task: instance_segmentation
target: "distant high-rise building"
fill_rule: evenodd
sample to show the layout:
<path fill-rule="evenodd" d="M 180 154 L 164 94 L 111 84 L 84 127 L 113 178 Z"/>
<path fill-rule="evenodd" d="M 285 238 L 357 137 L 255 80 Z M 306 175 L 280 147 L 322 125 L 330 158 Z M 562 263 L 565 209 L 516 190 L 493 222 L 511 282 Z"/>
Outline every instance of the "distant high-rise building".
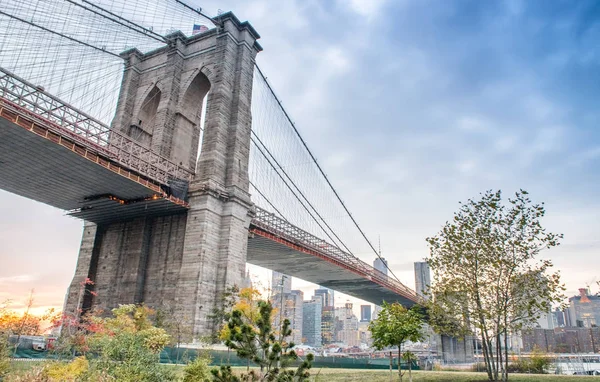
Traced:
<path fill-rule="evenodd" d="M 323 305 L 323 307 L 327 306 L 332 307 L 334 307 L 334 291 L 330 289 L 321 287 L 321 288 L 315 290 L 314 294 L 321 297 Z"/>
<path fill-rule="evenodd" d="M 554 313 L 558 327 L 562 327 L 566 326 L 565 317 L 565 312 L 558 307 L 557 306 L 554 312 Z"/>
<path fill-rule="evenodd" d="M 336 341 L 335 332 L 335 321 L 334 306 L 324 306 L 322 309 L 321 324 L 321 328 L 322 344 L 324 345 L 333 343 Z"/>
<path fill-rule="evenodd" d="M 385 258 L 379 258 L 379 257 L 375 259 L 373 263 L 373 267 L 386 275 L 388 274 L 387 261 Z"/>
<path fill-rule="evenodd" d="M 370 322 L 371 320 L 371 305 L 362 305 L 360 306 L 361 310 L 361 322 Z"/>
<path fill-rule="evenodd" d="M 304 296 L 302 291 L 298 290 L 292 290 L 290 294 L 291 298 L 292 312 L 287 318 L 290 319 L 292 332 L 290 339 L 294 343 L 298 344 L 302 343 L 303 317 L 303 308 Z"/>
<path fill-rule="evenodd" d="M 384 257 L 379 257 L 375 259 L 373 263 L 373 267 L 387 276 L 388 274 L 387 261 Z M 379 305 L 375 305 L 373 312 L 372 319 L 376 319 L 378 315 L 381 310 L 381 308 Z"/>
<path fill-rule="evenodd" d="M 427 299 L 430 283 L 431 285 L 430 274 L 430 268 L 428 262 L 414 262 L 415 282 L 415 286 L 416 292 L 422 297 L 426 297 Z"/>
<path fill-rule="evenodd" d="M 346 303 L 344 307 L 335 308 L 336 330 L 336 338 L 338 342 L 341 342 L 348 347 L 359 346 L 360 342 L 358 327 L 358 320 L 353 311 L 353 303 Z"/>
<path fill-rule="evenodd" d="M 286 275 L 282 273 L 276 271 L 272 271 L 272 280 L 271 287 L 273 295 L 281 293 L 288 294 L 291 292 L 291 284 L 292 280 L 291 276 Z"/>
<path fill-rule="evenodd" d="M 546 312 L 542 312 L 539 317 L 535 324 L 535 328 L 536 327 L 544 329 L 554 329 L 557 325 L 555 317 L 555 315 L 550 311 Z"/>
<path fill-rule="evenodd" d="M 589 295 L 587 288 L 579 288 L 579 295 L 569 298 L 569 305 L 568 312 L 570 325 L 578 327 L 585 327 L 587 328 L 595 326 L 600 326 L 600 296 Z"/>
<path fill-rule="evenodd" d="M 241 287 L 244 288 L 251 288 L 252 286 L 252 282 L 249 271 L 247 270 L 246 274 L 243 280 L 242 281 Z"/>
<path fill-rule="evenodd" d="M 322 306 L 321 297 L 308 301 L 304 301 L 303 308 L 302 331 L 302 338 L 305 345 L 316 347 L 322 347 L 322 333 L 321 326 Z"/>
<path fill-rule="evenodd" d="M 299 345 L 302 341 L 302 332 L 303 326 L 302 322 L 303 316 L 303 292 L 299 290 L 291 290 L 290 293 L 277 294 L 272 296 L 272 306 L 280 311 L 273 316 L 273 326 L 278 330 L 281 328 L 282 320 L 288 319 L 290 322 L 290 329 L 293 330 L 289 340 Z"/>
<path fill-rule="evenodd" d="M 364 346 L 370 347 L 372 346 L 372 342 L 371 333 L 369 330 L 369 322 L 359 322 L 358 325 L 359 341 L 361 345 L 366 345 Z"/>

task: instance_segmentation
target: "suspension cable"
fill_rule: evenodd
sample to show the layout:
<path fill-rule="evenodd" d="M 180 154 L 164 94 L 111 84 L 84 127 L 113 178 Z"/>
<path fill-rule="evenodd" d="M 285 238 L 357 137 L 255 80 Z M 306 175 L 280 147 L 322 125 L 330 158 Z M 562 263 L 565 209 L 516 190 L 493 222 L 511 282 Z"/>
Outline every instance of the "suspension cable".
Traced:
<path fill-rule="evenodd" d="M 25 23 L 43 30 L 52 34 L 54 34 L 72 41 L 94 49 L 107 54 L 120 58 L 119 55 L 101 48 L 82 41 L 71 37 L 59 32 L 57 32 L 37 24 L 23 19 L 13 15 L 4 12 L 0 10 L 0 14 L 4 15 L 19 21 Z"/>
<path fill-rule="evenodd" d="M 382 262 L 396 280 L 400 281 L 384 260 L 370 241 L 343 201 L 325 173 L 308 147 L 305 141 L 300 134 L 284 107 L 267 80 L 259 66 L 256 63 L 255 66 L 259 73 L 262 77 L 268 88 L 284 114 L 286 118 L 292 127 L 296 135 L 309 155 L 319 171 L 324 178 L 338 200 L 356 227 L 371 249 Z"/>

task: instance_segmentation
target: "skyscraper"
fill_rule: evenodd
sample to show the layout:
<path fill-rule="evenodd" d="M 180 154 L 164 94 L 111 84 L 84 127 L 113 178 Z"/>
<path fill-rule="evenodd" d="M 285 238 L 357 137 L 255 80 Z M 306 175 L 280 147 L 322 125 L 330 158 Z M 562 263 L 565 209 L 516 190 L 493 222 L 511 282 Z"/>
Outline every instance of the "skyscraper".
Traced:
<path fill-rule="evenodd" d="M 322 344 L 330 344 L 335 342 L 335 315 L 333 306 L 325 306 L 322 308 L 321 327 Z"/>
<path fill-rule="evenodd" d="M 371 305 L 362 305 L 360 306 L 361 310 L 361 317 L 360 322 L 370 322 L 371 320 Z"/>
<path fill-rule="evenodd" d="M 554 314 L 556 318 L 557 325 L 558 327 L 562 327 L 566 326 L 565 317 L 565 311 L 562 310 L 558 307 L 555 308 Z"/>
<path fill-rule="evenodd" d="M 278 311 L 273 317 L 273 326 L 278 332 L 282 326 L 283 320 L 288 319 L 290 322 L 290 328 L 292 333 L 288 340 L 297 344 L 302 343 L 302 336 L 303 302 L 303 292 L 299 290 L 291 290 L 290 293 L 279 293 L 272 296 L 272 304 Z"/>
<path fill-rule="evenodd" d="M 373 263 L 373 267 L 386 275 L 388 274 L 387 261 L 385 258 L 379 258 L 379 257 L 375 259 Z"/>
<path fill-rule="evenodd" d="M 330 289 L 326 288 L 320 288 L 315 290 L 315 296 L 321 296 L 323 305 L 323 307 L 327 306 L 330 307 L 334 307 L 334 291 Z"/>
<path fill-rule="evenodd" d="M 322 347 L 322 341 L 321 319 L 322 311 L 322 305 L 321 298 L 313 298 L 312 300 L 304 301 L 303 308 L 302 335 L 303 343 L 310 346 L 317 347 Z"/>
<path fill-rule="evenodd" d="M 253 286 L 252 283 L 251 277 L 248 269 L 244 278 L 242 281 L 241 286 L 243 288 L 250 288 Z"/>
<path fill-rule="evenodd" d="M 272 280 L 271 284 L 272 294 L 275 295 L 280 293 L 289 294 L 291 291 L 291 284 L 292 280 L 291 276 L 286 275 L 282 273 L 276 271 L 272 271 Z"/>
<path fill-rule="evenodd" d="M 379 257 L 374 260 L 373 265 L 374 268 L 382 273 L 387 276 L 388 274 L 387 261 L 384 257 Z M 378 315 L 381 310 L 381 306 L 375 305 L 373 312 L 373 314 L 372 319 L 376 319 Z"/>
<path fill-rule="evenodd" d="M 428 262 L 414 262 L 415 281 L 415 285 L 416 293 L 422 297 L 428 298 L 429 287 L 431 283 L 430 276 L 430 268 Z"/>
<path fill-rule="evenodd" d="M 336 333 L 337 341 L 341 342 L 347 346 L 351 347 L 359 345 L 358 319 L 353 312 L 353 303 L 346 303 L 344 307 L 335 308 L 336 329 L 337 327 Z"/>
<path fill-rule="evenodd" d="M 580 327 L 584 327 L 589 328 L 595 326 L 600 326 L 600 296 L 596 296 L 588 294 L 590 292 L 585 288 L 579 288 L 579 295 L 569 298 L 569 304 L 568 313 L 570 325 Z"/>
<path fill-rule="evenodd" d="M 297 344 L 302 343 L 303 317 L 303 308 L 304 296 L 302 291 L 298 290 L 291 290 L 289 300 L 288 298 L 290 313 L 286 317 L 290 320 L 292 332 L 291 336 L 289 340 Z"/>

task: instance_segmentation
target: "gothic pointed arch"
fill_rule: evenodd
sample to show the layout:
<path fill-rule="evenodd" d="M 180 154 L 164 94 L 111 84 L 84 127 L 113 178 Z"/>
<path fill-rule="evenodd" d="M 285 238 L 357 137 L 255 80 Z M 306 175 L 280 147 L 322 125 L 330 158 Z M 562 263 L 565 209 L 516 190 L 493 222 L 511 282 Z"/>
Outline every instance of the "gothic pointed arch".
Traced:
<path fill-rule="evenodd" d="M 180 102 L 180 109 L 183 114 L 194 123 L 198 123 L 202 113 L 202 105 L 204 98 L 210 89 L 210 82 L 206 75 L 200 71 L 194 73 L 192 78 L 188 85 Z"/>
<path fill-rule="evenodd" d="M 153 131 L 155 126 L 158 107 L 160 103 L 162 94 L 159 88 L 155 84 L 147 94 L 143 101 L 139 106 L 139 112 L 133 119 L 128 131 L 129 136 L 136 141 L 141 144 L 149 147 L 151 144 Z"/>
<path fill-rule="evenodd" d="M 138 120 L 135 124 L 142 128 L 142 129 L 152 131 L 153 126 L 162 94 L 159 88 L 155 85 L 148 93 L 146 97 L 140 106 L 140 110 L 138 116 Z"/>
<path fill-rule="evenodd" d="M 190 77 L 189 83 L 179 100 L 178 110 L 176 120 L 174 135 L 177 142 L 186 142 L 185 147 L 180 147 L 172 159 L 177 163 L 186 166 L 192 170 L 195 166 L 199 146 L 200 132 L 200 127 L 203 110 L 203 102 L 211 86 L 210 82 L 206 75 L 197 69 Z"/>

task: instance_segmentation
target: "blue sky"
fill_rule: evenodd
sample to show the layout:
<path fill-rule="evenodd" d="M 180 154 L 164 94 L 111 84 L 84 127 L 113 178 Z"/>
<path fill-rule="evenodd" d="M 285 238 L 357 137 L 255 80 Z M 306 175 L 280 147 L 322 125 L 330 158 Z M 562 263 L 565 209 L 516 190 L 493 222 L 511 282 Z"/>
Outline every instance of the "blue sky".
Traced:
<path fill-rule="evenodd" d="M 600 95 L 600 3 L 596 1 L 390 1 L 380 0 L 318 1 L 215 1 L 195 2 L 212 15 L 219 9 L 232 10 L 240 19 L 248 19 L 261 35 L 264 49 L 257 60 L 308 143 L 355 216 L 374 241 L 381 234 L 383 254 L 402 281 L 413 286 L 412 263 L 428 255 L 424 238 L 435 234 L 458 207 L 458 203 L 487 189 L 502 189 L 507 194 L 522 188 L 529 190 L 533 199 L 547 203 L 546 227 L 565 234 L 563 245 L 544 254 L 560 269 L 569 294 L 600 275 L 600 203 L 597 198 L 599 189 L 600 139 L 598 99 Z M 0 297 L 24 295 L 34 286 L 40 303 L 59 306 L 74 270 L 82 223 L 62 216 L 60 211 L 2 192 L 0 198 Z M 372 261 L 371 254 L 359 254 L 365 261 Z"/>

